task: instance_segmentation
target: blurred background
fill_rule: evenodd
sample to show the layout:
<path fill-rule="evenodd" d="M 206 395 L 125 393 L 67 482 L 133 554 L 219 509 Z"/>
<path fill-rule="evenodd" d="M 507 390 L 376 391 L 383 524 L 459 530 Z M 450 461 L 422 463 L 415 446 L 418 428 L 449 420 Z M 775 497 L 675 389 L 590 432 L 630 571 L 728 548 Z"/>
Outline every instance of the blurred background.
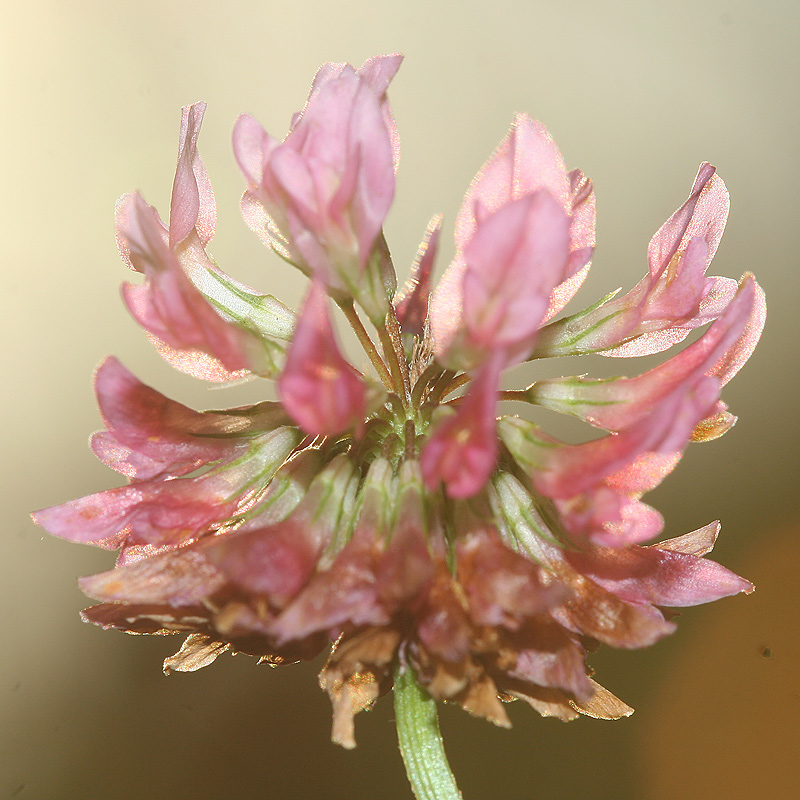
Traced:
<path fill-rule="evenodd" d="M 390 698 L 357 720 L 358 749 L 348 753 L 329 743 L 329 702 L 316 686 L 317 663 L 274 670 L 228 655 L 200 673 L 162 676 L 161 660 L 179 647 L 179 638 L 133 638 L 82 624 L 76 577 L 111 567 L 113 555 L 52 539 L 30 523 L 26 512 L 119 484 L 87 451 L 86 437 L 100 426 L 90 383 L 94 365 L 111 352 L 146 382 L 196 408 L 228 406 L 260 398 L 261 385 L 211 390 L 166 367 L 122 307 L 117 285 L 129 275 L 117 256 L 113 232 L 114 200 L 137 187 L 166 215 L 174 167 L 181 105 L 204 98 L 209 103 L 200 146 L 216 190 L 220 223 L 210 251 L 229 273 L 295 304 L 304 282 L 261 246 L 238 216 L 243 183 L 230 151 L 230 131 L 239 112 L 251 112 L 278 138 L 303 103 L 315 69 L 324 61 L 361 62 L 372 54 L 399 51 L 407 56 L 390 92 L 403 143 L 397 197 L 386 231 L 399 271 L 407 269 L 429 217 L 446 213 L 445 242 L 467 183 L 505 133 L 515 111 L 526 111 L 549 126 L 570 167 L 580 166 L 594 181 L 598 200 L 598 249 L 591 274 L 572 309 L 640 279 L 650 236 L 686 196 L 700 161 L 715 163 L 733 195 L 729 225 L 711 272 L 735 277 L 752 269 L 768 293 L 769 317 L 761 347 L 723 396 L 741 421 L 723 440 L 690 448 L 679 469 L 650 498 L 667 518 L 667 535 L 678 535 L 720 517 L 724 523 L 715 558 L 757 583 L 757 593 L 683 612 L 678 634 L 644 652 L 600 652 L 590 659 L 601 682 L 637 709 L 632 718 L 616 722 L 544 720 L 518 703 L 509 708 L 515 728 L 504 732 L 448 706 L 440 716 L 452 764 L 467 800 L 795 797 L 800 705 L 798 451 L 798 178 L 798 4 L 784 0 L 549 3 L 531 0 L 285 2 L 31 0 L 4 4 L 0 34 L 0 222 L 2 230 L 4 389 L 3 519 L 0 592 L 7 617 L 0 666 L 0 798 L 322 798 L 348 800 L 411 798 L 397 751 Z M 635 363 L 614 361 L 613 371 L 637 369 Z M 445 245 L 440 270 L 453 251 Z"/>

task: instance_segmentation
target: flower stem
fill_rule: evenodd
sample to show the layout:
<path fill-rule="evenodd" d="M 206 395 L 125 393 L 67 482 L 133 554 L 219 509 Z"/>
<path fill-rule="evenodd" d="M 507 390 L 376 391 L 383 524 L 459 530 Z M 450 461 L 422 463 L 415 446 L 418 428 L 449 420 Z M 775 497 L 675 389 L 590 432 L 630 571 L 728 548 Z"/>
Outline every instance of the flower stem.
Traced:
<path fill-rule="evenodd" d="M 396 720 L 400 750 L 404 761 L 408 778 L 417 800 L 461 800 L 462 796 L 447 761 L 438 725 L 435 701 L 422 690 L 411 667 L 399 666 L 395 676 L 394 689 Z"/>
<path fill-rule="evenodd" d="M 386 316 L 386 333 L 388 334 L 400 371 L 406 399 L 410 396 L 410 381 L 409 368 L 403 345 L 401 331 L 394 307 L 390 304 L 389 310 Z"/>
<path fill-rule="evenodd" d="M 430 392 L 435 383 L 445 371 L 438 363 L 432 362 L 417 379 L 412 390 L 411 403 L 414 408 L 419 406 L 426 391 Z"/>
<path fill-rule="evenodd" d="M 441 397 L 445 397 L 467 383 L 470 379 L 468 374 L 462 373 L 453 378 L 453 379 L 444 389 L 441 393 Z"/>
<path fill-rule="evenodd" d="M 359 317 L 352 302 L 348 304 L 339 305 L 341 309 L 354 331 L 357 337 L 381 379 L 385 387 L 391 392 L 394 388 L 391 375 Z"/>

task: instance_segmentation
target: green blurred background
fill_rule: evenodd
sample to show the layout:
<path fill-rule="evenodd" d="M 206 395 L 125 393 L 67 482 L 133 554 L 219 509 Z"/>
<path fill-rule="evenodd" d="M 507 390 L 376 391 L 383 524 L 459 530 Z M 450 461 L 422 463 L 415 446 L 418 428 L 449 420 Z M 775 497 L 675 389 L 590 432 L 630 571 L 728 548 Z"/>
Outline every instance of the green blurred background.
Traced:
<path fill-rule="evenodd" d="M 254 400 L 261 386 L 212 391 L 164 365 L 120 304 L 118 284 L 129 276 L 115 252 L 112 206 L 121 193 L 138 188 L 166 214 L 176 154 L 180 106 L 201 98 L 209 103 L 200 146 L 217 192 L 220 225 L 211 249 L 223 269 L 294 304 L 304 281 L 263 249 L 239 218 L 238 200 L 243 184 L 230 151 L 230 130 L 239 112 L 252 112 L 274 135 L 283 136 L 320 63 L 400 50 L 408 57 L 390 91 L 403 145 L 396 203 L 386 230 L 399 269 L 406 269 L 431 214 L 446 213 L 446 242 L 467 183 L 504 134 L 515 111 L 526 111 L 549 126 L 570 167 L 580 166 L 594 181 L 598 199 L 598 248 L 592 272 L 577 302 L 588 303 L 618 285 L 629 287 L 644 273 L 647 240 L 686 195 L 700 160 L 716 164 L 732 195 L 732 217 L 711 273 L 735 276 L 752 269 L 766 289 L 770 312 L 758 353 L 723 395 L 741 422 L 721 441 L 690 448 L 681 466 L 652 497 L 673 536 L 721 517 L 724 524 L 716 558 L 758 584 L 757 594 L 685 611 L 677 635 L 644 652 L 601 652 L 591 659 L 601 681 L 638 710 L 632 718 L 614 723 L 583 719 L 567 726 L 514 704 L 510 733 L 444 707 L 441 720 L 453 766 L 467 800 L 796 797 L 800 661 L 798 638 L 798 371 L 798 29 L 800 6 L 787 0 L 545 3 L 528 0 L 290 2 L 36 1 L 4 4 L 0 25 L 0 224 L 2 228 L 5 458 L 0 592 L 7 619 L 0 669 L 0 798 L 319 798 L 346 800 L 410 798 L 395 742 L 390 698 L 357 720 L 358 749 L 350 754 L 329 744 L 329 703 L 316 686 L 317 664 L 270 670 L 245 657 L 224 657 L 201 673 L 163 677 L 159 665 L 180 640 L 130 637 L 81 624 L 75 577 L 110 567 L 112 555 L 49 538 L 28 521 L 27 511 L 118 484 L 115 475 L 92 459 L 86 437 L 100 426 L 90 383 L 92 368 L 110 352 L 162 392 L 202 408 Z M 610 369 L 632 371 L 637 365 L 615 361 Z"/>

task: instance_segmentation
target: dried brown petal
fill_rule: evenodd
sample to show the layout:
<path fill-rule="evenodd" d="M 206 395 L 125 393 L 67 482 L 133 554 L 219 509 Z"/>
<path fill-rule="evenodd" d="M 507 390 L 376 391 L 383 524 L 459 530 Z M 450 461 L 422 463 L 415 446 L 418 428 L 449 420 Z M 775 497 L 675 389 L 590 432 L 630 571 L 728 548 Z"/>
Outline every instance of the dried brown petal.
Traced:
<path fill-rule="evenodd" d="M 570 700 L 570 705 L 581 714 L 597 719 L 614 720 L 629 716 L 634 713 L 634 709 L 623 702 L 604 687 L 594 681 L 589 679 L 594 688 L 594 694 L 588 701 L 582 702 Z"/>
<path fill-rule="evenodd" d="M 329 690 L 333 706 L 332 741 L 348 749 L 353 749 L 356 745 L 354 734 L 354 715 L 360 711 L 368 709 L 378 697 L 380 692 L 379 682 L 371 671 L 351 674 L 344 682 Z"/>
<path fill-rule="evenodd" d="M 462 660 L 469 654 L 471 648 L 472 630 L 467 615 L 468 603 L 461 586 L 451 578 L 444 564 L 440 564 L 423 606 L 416 614 L 418 635 L 421 642 L 432 653 L 445 660 L 455 662 Z"/>
<path fill-rule="evenodd" d="M 463 708 L 473 715 L 484 718 L 501 727 L 510 728 L 511 723 L 503 706 L 498 696 L 498 691 L 493 680 L 484 671 L 478 680 L 471 681 L 467 688 L 459 700 Z"/>
<path fill-rule="evenodd" d="M 669 550 L 681 553 L 698 556 L 704 556 L 713 549 L 721 526 L 719 521 L 715 521 L 699 529 L 674 538 L 655 543 L 650 546 L 662 550 Z"/>
<path fill-rule="evenodd" d="M 675 624 L 666 621 L 661 613 L 653 606 L 625 602 L 587 578 L 576 575 L 571 583 L 578 595 L 563 607 L 552 612 L 555 619 L 570 629 L 616 647 L 633 648 L 648 646 L 674 630 Z"/>
<path fill-rule="evenodd" d="M 167 676 L 174 670 L 184 672 L 191 672 L 196 671 L 213 663 L 219 655 L 230 649 L 230 644 L 214 640 L 203 634 L 191 634 L 184 642 L 179 651 L 165 659 L 163 663 L 163 671 Z"/>
<path fill-rule="evenodd" d="M 432 697 L 441 700 L 453 700 L 467 689 L 471 681 L 476 679 L 480 675 L 481 669 L 468 657 L 455 661 L 447 661 L 437 657 L 421 646 L 414 655 L 414 662 L 418 679 Z"/>
<path fill-rule="evenodd" d="M 737 417 L 726 411 L 721 411 L 705 419 L 696 425 L 690 437 L 692 442 L 704 442 L 711 441 L 720 437 L 733 427 L 737 421 Z"/>
<path fill-rule="evenodd" d="M 335 647 L 319 677 L 320 685 L 330 696 L 333 706 L 333 721 L 332 740 L 348 749 L 356 747 L 353 719 L 356 713 L 367 708 L 383 693 L 389 689 L 391 678 L 391 668 L 401 637 L 398 631 L 391 628 L 369 628 L 350 638 L 342 641 Z"/>
<path fill-rule="evenodd" d="M 512 696 L 525 701 L 543 717 L 554 717 L 563 721 L 570 721 L 580 716 L 572 707 L 569 699 L 565 693 L 559 690 L 540 687 L 531 687 L 524 690 L 515 688 L 507 690 Z"/>
<path fill-rule="evenodd" d="M 243 637 L 265 636 L 269 635 L 269 626 L 274 617 L 264 599 L 256 599 L 252 604 L 235 600 L 227 602 L 214 610 L 213 617 L 213 627 L 223 637 L 230 640 Z"/>
<path fill-rule="evenodd" d="M 114 628 L 130 634 L 168 634 L 194 631 L 208 628 L 208 611 L 202 606 L 175 608 L 167 605 L 149 604 L 106 603 L 90 607 L 81 612 L 82 620 L 107 628 Z"/>

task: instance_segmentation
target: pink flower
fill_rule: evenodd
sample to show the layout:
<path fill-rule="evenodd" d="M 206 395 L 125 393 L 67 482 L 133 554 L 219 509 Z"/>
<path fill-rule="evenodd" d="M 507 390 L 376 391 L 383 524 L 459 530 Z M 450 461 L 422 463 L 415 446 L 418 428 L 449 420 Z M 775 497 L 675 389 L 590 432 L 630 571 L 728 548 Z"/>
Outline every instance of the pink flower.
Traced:
<path fill-rule="evenodd" d="M 439 358 L 463 369 L 471 361 L 469 355 L 457 352 L 473 343 L 459 341 L 477 321 L 471 317 L 482 312 L 476 305 L 482 298 L 499 317 L 508 307 L 519 309 L 509 322 L 507 328 L 512 330 L 524 315 L 523 309 L 529 302 L 534 305 L 516 337 L 522 346 L 521 357 L 527 356 L 541 322 L 559 311 L 577 290 L 586 274 L 594 246 L 595 204 L 591 184 L 578 170 L 567 174 L 561 154 L 544 126 L 525 115 L 518 115 L 509 133 L 475 178 L 465 198 L 456 221 L 456 258 L 444 276 L 433 298 L 430 315 Z M 511 207 L 526 198 L 534 205 L 527 210 L 534 225 L 538 218 L 539 232 L 527 229 L 529 253 L 514 253 L 514 263 L 497 270 L 491 251 L 493 243 L 507 235 L 514 241 L 512 212 L 493 222 L 491 231 L 476 236 L 481 223 L 495 212 Z M 469 264 L 465 255 L 470 247 L 477 263 Z M 473 296 L 471 313 L 465 291 Z M 517 217 L 524 214 L 523 208 L 518 206 Z M 520 263 L 527 255 L 529 264 Z"/>
<path fill-rule="evenodd" d="M 763 293 L 750 274 L 743 278 L 740 288 L 723 313 L 694 344 L 651 370 L 634 378 L 616 378 L 597 380 L 585 378 L 565 378 L 539 381 L 528 388 L 525 395 L 528 401 L 583 418 L 592 425 L 615 431 L 624 430 L 652 411 L 653 405 L 694 376 L 705 374 L 718 378 L 721 386 L 726 384 L 746 361 L 754 349 L 764 325 L 765 307 Z"/>
<path fill-rule="evenodd" d="M 360 375 L 342 356 L 337 346 L 328 312 L 324 289 L 315 282 L 310 290 L 299 319 L 288 355 L 285 368 L 278 382 L 278 387 L 282 402 L 290 415 L 307 433 L 326 436 L 357 427 L 363 420 L 366 402 L 366 390 Z"/>
<path fill-rule="evenodd" d="M 178 162 L 173 185 L 170 208 L 169 247 L 174 250 L 194 233 L 203 247 L 212 239 L 216 228 L 216 205 L 211 184 L 197 148 L 197 141 L 206 107 L 206 103 L 197 103 L 183 108 L 181 126 Z"/>
<path fill-rule="evenodd" d="M 458 405 L 456 411 L 437 425 L 434 433 L 422 451 L 420 463 L 425 482 L 429 489 L 436 489 L 442 480 L 450 497 L 465 498 L 474 495 L 482 488 L 494 470 L 497 458 L 497 440 L 495 415 L 497 402 L 497 383 L 502 363 L 499 356 L 488 362 L 481 370 Z"/>
<path fill-rule="evenodd" d="M 72 540 L 114 549 L 128 543 L 160 545 L 181 543 L 233 518 L 239 513 L 247 498 L 266 485 L 300 439 L 292 428 L 277 428 L 253 439 L 241 456 L 213 467 L 200 476 L 170 479 L 161 476 L 95 494 L 54 507 L 35 512 L 35 520 L 51 533 Z"/>
<path fill-rule="evenodd" d="M 205 104 L 185 107 L 168 226 L 137 193 L 119 202 L 117 232 L 124 261 L 146 280 L 123 288 L 124 301 L 167 360 L 191 374 L 223 382 L 242 375 L 276 379 L 278 399 L 223 411 L 196 412 L 144 385 L 112 357 L 98 367 L 95 387 L 105 426 L 90 442 L 97 456 L 130 483 L 36 512 L 35 521 L 61 538 L 122 550 L 116 567 L 81 580 L 83 591 L 100 602 L 83 613 L 90 622 L 135 633 L 189 633 L 184 645 L 164 663 L 165 672 L 199 669 L 226 651 L 251 653 L 272 664 L 330 654 L 319 678 L 333 705 L 333 740 L 354 747 L 354 716 L 395 686 L 400 695 L 409 669 L 425 692 L 506 727 L 511 724 L 499 698 L 520 698 L 544 716 L 618 718 L 633 710 L 592 679 L 587 650 L 598 643 L 626 649 L 649 646 L 677 628 L 670 610 L 753 590 L 750 583 L 707 558 L 720 524 L 645 546 L 664 529 L 664 517 L 641 499 L 669 474 L 690 444 L 722 436 L 736 421 L 719 394 L 752 354 L 764 325 L 766 302 L 754 278 L 705 277 L 727 218 L 727 191 L 711 165 L 702 165 L 689 198 L 655 235 L 648 249 L 649 273 L 628 293 L 554 320 L 585 279 L 594 247 L 595 202 L 591 184 L 579 170 L 567 172 L 559 150 L 543 126 L 523 114 L 472 182 L 456 219 L 455 255 L 437 288 L 430 290 L 442 218 L 432 219 L 404 289 L 399 294 L 382 228 L 395 191 L 399 144 L 386 93 L 401 57 L 383 55 L 362 65 L 326 64 L 318 71 L 307 102 L 280 143 L 246 115 L 235 124 L 234 151 L 249 184 L 242 202 L 243 215 L 264 241 L 313 280 L 299 313 L 227 276 L 206 253 L 216 222 L 214 196 L 196 146 Z M 504 370 L 528 359 L 589 353 L 626 357 L 661 352 L 707 324 L 695 341 L 657 366 L 628 377 L 595 380 L 583 375 L 539 379 L 523 391 L 501 390 Z M 519 401 L 575 416 L 603 433 L 569 445 L 522 417 L 502 413 L 504 401 Z M 331 299 L 351 325 L 375 374 L 355 369 L 341 349 L 331 315 Z"/>
<path fill-rule="evenodd" d="M 527 469 L 538 491 L 557 502 L 566 529 L 572 534 L 588 536 L 600 544 L 620 545 L 645 540 L 659 534 L 663 521 L 653 510 L 637 502 L 639 497 L 659 484 L 675 465 L 697 425 L 718 409 L 719 380 L 703 375 L 680 386 L 651 408 L 650 413 L 619 432 L 578 445 L 564 445 L 540 433 L 533 424 L 517 418 L 507 418 L 501 422 L 501 437 L 518 462 Z"/>
<path fill-rule="evenodd" d="M 228 460 L 247 447 L 248 437 L 259 430 L 266 432 L 282 419 L 289 421 L 281 407 L 265 403 L 259 408 L 241 409 L 241 413 L 197 412 L 169 399 L 139 381 L 114 358 L 108 358 L 99 366 L 95 375 L 95 391 L 107 430 L 94 434 L 91 440 L 92 449 L 101 461 L 132 480 L 142 480 L 158 476 L 174 477 L 186 474 L 205 464 Z"/>
<path fill-rule="evenodd" d="M 567 559 L 571 565 L 600 585 L 628 602 L 670 607 L 685 607 L 713 601 L 743 591 L 749 594 L 753 589 L 751 584 L 718 564 L 702 557 L 711 550 L 719 532 L 719 523 L 715 522 L 697 531 L 649 547 L 597 548 L 584 552 L 573 551 L 567 554 Z"/>
<path fill-rule="evenodd" d="M 683 340 L 691 330 L 706 324 L 721 314 L 735 292 L 736 284 L 730 278 L 705 277 L 705 273 L 715 253 L 727 220 L 729 201 L 726 187 L 710 164 L 704 162 L 700 167 L 689 198 L 655 234 L 648 247 L 649 274 L 625 296 L 609 302 L 607 297 L 598 305 L 553 323 L 542 330 L 533 357 L 565 355 L 595 352 L 611 356 L 638 356 L 660 352 Z"/>
<path fill-rule="evenodd" d="M 305 108 L 294 118 L 290 132 L 282 143 L 269 136 L 251 116 L 241 115 L 234 131 L 234 152 L 249 185 L 242 202 L 246 220 L 262 239 L 305 273 L 323 282 L 337 301 L 370 299 L 379 318 L 385 313 L 386 294 L 370 284 L 381 281 L 380 266 L 369 262 L 382 259 L 376 248 L 382 225 L 394 196 L 397 141 L 385 94 L 388 83 L 400 66 L 401 56 L 387 56 L 369 60 L 357 71 L 349 65 L 329 64 L 319 70 Z"/>
<path fill-rule="evenodd" d="M 428 307 L 430 295 L 432 273 L 438 248 L 442 219 L 442 215 L 436 215 L 430 222 L 416 256 L 408 279 L 402 290 L 395 295 L 393 302 L 395 313 L 404 333 L 422 337 L 428 316 Z"/>
<path fill-rule="evenodd" d="M 218 359 L 223 368 L 232 373 L 250 368 L 251 364 L 248 349 L 253 351 L 255 360 L 258 347 L 257 340 L 223 319 L 205 300 L 183 271 L 177 259 L 165 242 L 165 232 L 155 211 L 137 194 L 124 199 L 118 208 L 118 230 L 134 267 L 145 274 L 146 282 L 141 285 L 127 283 L 123 285 L 123 299 L 134 318 L 159 341 L 178 351 L 201 352 Z"/>
<path fill-rule="evenodd" d="M 269 319 L 254 333 L 255 311 L 263 318 L 270 299 L 247 292 L 247 288 L 219 277 L 219 272 L 206 255 L 205 246 L 213 236 L 216 224 L 216 208 L 212 188 L 195 146 L 206 105 L 199 103 L 183 108 L 179 155 L 172 195 L 169 227 L 164 226 L 157 213 L 139 194 L 125 195 L 117 204 L 117 240 L 123 260 L 134 270 L 145 273 L 145 284 L 123 284 L 123 298 L 130 312 L 148 332 L 162 355 L 176 367 L 196 376 L 217 381 L 229 380 L 251 371 L 268 375 L 274 367 L 274 357 L 269 350 L 281 347 L 274 341 L 285 337 L 286 321 L 282 326 Z M 212 304 L 221 291 L 233 289 L 248 308 L 245 314 L 228 302 L 227 318 L 219 314 Z M 207 287 L 212 283 L 210 298 L 203 295 L 191 278 Z M 282 316 L 282 305 L 273 302 L 271 311 Z"/>

